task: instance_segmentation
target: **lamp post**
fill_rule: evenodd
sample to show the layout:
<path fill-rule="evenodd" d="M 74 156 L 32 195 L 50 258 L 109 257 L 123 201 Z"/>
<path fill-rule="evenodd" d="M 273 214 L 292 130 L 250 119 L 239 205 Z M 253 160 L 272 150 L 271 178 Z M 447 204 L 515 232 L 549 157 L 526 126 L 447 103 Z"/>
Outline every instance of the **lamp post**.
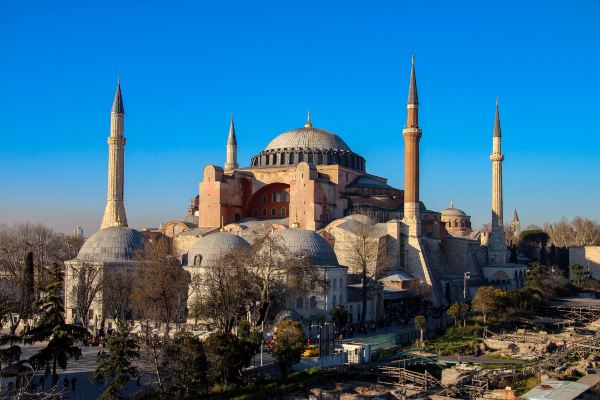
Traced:
<path fill-rule="evenodd" d="M 468 299 L 468 281 L 471 277 L 470 276 L 470 272 L 466 272 L 464 273 L 463 286 L 463 292 L 464 302 L 466 303 Z"/>

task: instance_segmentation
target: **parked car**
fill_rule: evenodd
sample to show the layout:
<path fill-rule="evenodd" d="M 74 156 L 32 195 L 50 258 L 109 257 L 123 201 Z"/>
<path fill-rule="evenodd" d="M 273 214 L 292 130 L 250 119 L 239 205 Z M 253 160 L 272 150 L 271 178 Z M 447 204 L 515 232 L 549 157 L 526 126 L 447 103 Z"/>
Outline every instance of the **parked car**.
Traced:
<path fill-rule="evenodd" d="M 306 349 L 303 353 L 302 356 L 305 357 L 312 357 L 319 356 L 320 354 L 320 350 L 318 345 L 312 344 L 313 345 L 308 345 Z"/>

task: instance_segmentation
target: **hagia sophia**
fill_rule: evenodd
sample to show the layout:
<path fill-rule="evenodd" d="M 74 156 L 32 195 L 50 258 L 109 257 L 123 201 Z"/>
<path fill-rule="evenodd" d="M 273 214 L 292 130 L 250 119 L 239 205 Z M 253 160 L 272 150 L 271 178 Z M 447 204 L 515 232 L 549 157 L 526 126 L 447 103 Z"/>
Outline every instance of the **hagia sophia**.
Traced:
<path fill-rule="evenodd" d="M 308 319 L 326 315 L 336 304 L 348 308 L 351 321 L 357 321 L 364 311 L 368 320 L 376 320 L 400 308 L 411 308 L 411 299 L 426 287 L 433 306 L 444 307 L 455 301 L 471 298 L 480 285 L 491 284 L 509 289 L 523 287 L 526 266 L 508 262 L 509 256 L 505 237 L 503 215 L 501 130 L 498 101 L 492 133 L 492 216 L 489 232 L 472 230 L 470 215 L 452 205 L 443 211 L 429 210 L 420 197 L 419 188 L 420 153 L 419 144 L 423 132 L 419 126 L 419 103 L 414 57 L 409 82 L 406 126 L 397 128 L 404 138 L 404 189 L 389 186 L 386 178 L 367 172 L 367 161 L 339 135 L 314 126 L 309 112 L 304 126 L 278 134 L 243 167 L 238 162 L 235 123 L 231 117 L 223 165 L 206 165 L 198 189 L 185 216 L 165 223 L 159 229 L 138 231 L 128 227 L 124 204 L 124 168 L 125 162 L 124 107 L 119 81 L 111 113 L 107 203 L 100 230 L 89 237 L 75 259 L 67 262 L 67 268 L 78 268 L 85 263 L 96 265 L 107 275 L 118 268 L 132 268 L 138 263 L 132 255 L 157 234 L 173 238 L 183 269 L 193 276 L 215 265 L 221 257 L 239 246 L 249 246 L 259 237 L 271 232 L 281 238 L 291 253 L 308 255 L 332 282 L 326 290 L 286 299 L 284 308 Z M 377 255 L 369 267 L 374 275 L 366 311 L 361 309 L 359 272 L 352 262 L 351 247 L 355 237 L 366 233 L 377 246 Z M 97 321 L 107 316 L 99 298 L 93 308 Z M 75 317 L 75 308 L 66 301 L 67 317 Z M 74 285 L 67 274 L 66 291 Z"/>

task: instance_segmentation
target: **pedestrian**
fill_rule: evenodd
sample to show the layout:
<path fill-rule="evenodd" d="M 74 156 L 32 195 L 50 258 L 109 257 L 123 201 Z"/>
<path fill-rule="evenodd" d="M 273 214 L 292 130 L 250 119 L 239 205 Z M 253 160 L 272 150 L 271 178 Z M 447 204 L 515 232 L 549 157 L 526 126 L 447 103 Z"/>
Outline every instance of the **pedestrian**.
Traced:
<path fill-rule="evenodd" d="M 73 392 L 75 391 L 76 387 L 77 380 L 75 376 L 73 376 L 71 380 L 71 387 Z"/>

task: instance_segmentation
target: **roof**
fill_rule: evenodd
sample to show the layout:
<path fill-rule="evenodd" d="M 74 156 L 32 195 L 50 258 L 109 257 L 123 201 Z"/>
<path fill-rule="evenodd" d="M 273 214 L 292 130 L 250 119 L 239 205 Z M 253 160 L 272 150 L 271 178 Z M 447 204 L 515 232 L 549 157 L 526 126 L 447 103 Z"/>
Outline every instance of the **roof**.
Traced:
<path fill-rule="evenodd" d="M 350 188 L 368 188 L 395 189 L 389 185 L 384 181 L 376 179 L 371 176 L 367 175 L 363 175 L 358 177 L 348 185 L 345 187 Z"/>
<path fill-rule="evenodd" d="M 240 248 L 249 248 L 249 244 L 241 237 L 234 234 L 223 232 L 217 232 L 203 237 L 196 241 L 190 248 L 188 252 L 188 265 L 194 265 L 194 261 L 197 254 L 201 257 L 199 266 L 208 267 L 217 265 L 222 257 Z"/>
<path fill-rule="evenodd" d="M 459 209 L 454 207 L 453 202 L 451 202 L 450 207 L 443 210 L 441 213 L 442 216 L 467 216 L 467 214 L 463 211 Z"/>
<path fill-rule="evenodd" d="M 292 130 L 283 133 L 274 138 L 267 146 L 264 150 L 273 150 L 285 148 L 329 149 L 333 149 L 351 152 L 349 147 L 338 135 L 319 128 L 316 128 L 312 127 L 305 127 Z"/>
<path fill-rule="evenodd" d="M 398 271 L 398 272 L 380 279 L 380 282 L 385 281 L 412 281 L 418 279 L 408 273 L 402 271 Z"/>
<path fill-rule="evenodd" d="M 496 104 L 495 119 L 494 123 L 493 136 L 496 137 L 501 137 L 501 131 L 500 122 L 499 111 L 498 100 L 496 100 Z"/>
<path fill-rule="evenodd" d="M 108 262 L 133 261 L 136 252 L 143 250 L 147 240 L 140 232 L 128 227 L 113 226 L 105 228 L 93 234 L 85 241 L 78 254 L 77 259 L 84 261 L 104 261 Z"/>
<path fill-rule="evenodd" d="M 572 400 L 577 398 L 581 394 L 588 390 L 590 386 L 582 383 L 569 381 L 550 380 L 546 380 L 534 388 L 524 394 L 522 397 L 529 400 Z"/>
<path fill-rule="evenodd" d="M 113 102 L 112 109 L 111 113 L 119 113 L 124 114 L 124 108 L 123 103 L 120 86 L 120 78 L 118 81 L 117 88 Z"/>
<path fill-rule="evenodd" d="M 301 255 L 310 258 L 314 265 L 321 266 L 338 266 L 339 264 L 336 256 L 331 246 L 319 235 L 315 231 L 295 228 L 289 229 L 281 229 L 273 231 L 273 234 L 281 238 L 283 242 L 290 252 L 297 256 Z"/>
<path fill-rule="evenodd" d="M 417 105 L 419 104 L 418 99 L 417 87 L 416 82 L 416 76 L 414 64 L 414 57 L 413 55 L 412 61 L 411 72 L 409 88 L 408 97 L 408 104 L 413 104 Z"/>

